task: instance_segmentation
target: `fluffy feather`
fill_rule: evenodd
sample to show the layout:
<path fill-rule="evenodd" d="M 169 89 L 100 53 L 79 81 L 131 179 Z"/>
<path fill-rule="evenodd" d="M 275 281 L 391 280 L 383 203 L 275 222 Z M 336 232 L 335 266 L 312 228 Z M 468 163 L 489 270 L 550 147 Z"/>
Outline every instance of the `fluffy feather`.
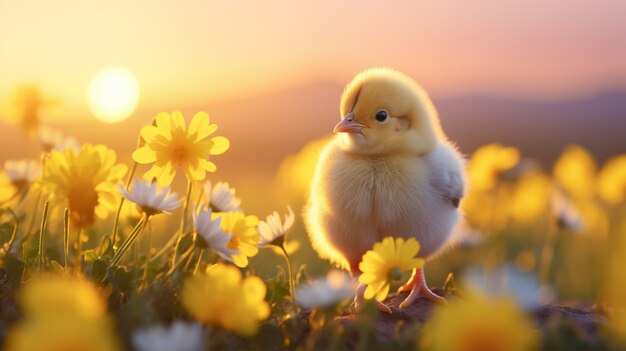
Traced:
<path fill-rule="evenodd" d="M 422 246 L 419 256 L 429 258 L 444 248 L 459 217 L 458 203 L 464 192 L 464 176 L 462 156 L 444 135 L 435 109 L 427 93 L 410 78 L 394 70 L 377 67 L 358 74 L 347 86 L 342 96 L 340 108 L 343 119 L 340 123 L 363 126 L 359 132 L 338 133 L 321 153 L 312 183 L 305 220 L 312 245 L 321 257 L 326 258 L 338 265 L 354 271 L 366 251 L 372 248 L 373 244 L 387 236 L 410 238 L 415 237 Z M 376 120 L 376 114 L 384 110 L 389 117 L 383 123 Z"/>

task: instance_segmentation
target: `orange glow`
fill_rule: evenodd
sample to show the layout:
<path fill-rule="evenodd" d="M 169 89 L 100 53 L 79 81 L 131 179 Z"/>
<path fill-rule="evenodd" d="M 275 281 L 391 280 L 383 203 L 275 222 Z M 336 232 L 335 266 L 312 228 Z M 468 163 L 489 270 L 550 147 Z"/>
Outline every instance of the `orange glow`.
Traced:
<path fill-rule="evenodd" d="M 471 92 L 490 92 L 531 96 L 557 96 L 587 93 L 606 87 L 626 87 L 626 24 L 623 20 L 626 2 L 619 1 L 603 2 L 602 6 L 582 0 L 568 2 L 568 6 L 536 0 L 515 3 L 486 0 L 475 2 L 453 1 L 423 2 L 323 1 L 308 4 L 299 2 L 190 2 L 182 6 L 172 3 L 110 1 L 101 6 L 74 0 L 57 3 L 44 3 L 28 0 L 2 3 L 0 13 L 0 97 L 4 97 L 11 88 L 22 81 L 33 81 L 55 91 L 64 104 L 59 116 L 78 116 L 87 112 L 83 99 L 85 87 L 96 68 L 113 64 L 126 66 L 141 79 L 143 107 L 170 111 L 174 105 L 203 105 L 278 90 L 312 81 L 346 82 L 357 72 L 366 67 L 382 65 L 395 67 L 416 79 L 435 96 Z"/>

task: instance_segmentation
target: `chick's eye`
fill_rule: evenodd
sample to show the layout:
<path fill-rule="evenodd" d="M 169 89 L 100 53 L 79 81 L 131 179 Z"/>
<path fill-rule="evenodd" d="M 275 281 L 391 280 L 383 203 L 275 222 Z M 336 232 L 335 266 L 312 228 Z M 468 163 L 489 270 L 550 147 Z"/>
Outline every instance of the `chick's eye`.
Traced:
<path fill-rule="evenodd" d="M 383 110 L 376 112 L 375 119 L 379 122 L 384 122 L 387 120 L 388 116 L 388 115 L 387 111 Z"/>

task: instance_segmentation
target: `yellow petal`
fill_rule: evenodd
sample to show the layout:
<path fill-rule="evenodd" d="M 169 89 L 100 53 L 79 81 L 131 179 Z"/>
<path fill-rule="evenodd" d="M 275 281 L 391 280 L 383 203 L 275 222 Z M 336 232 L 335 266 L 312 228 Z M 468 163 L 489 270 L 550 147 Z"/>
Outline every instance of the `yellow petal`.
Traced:
<path fill-rule="evenodd" d="M 149 143 L 159 135 L 161 134 L 159 129 L 156 127 L 151 125 L 147 125 L 143 127 L 142 128 L 140 132 L 141 137 L 147 142 Z"/>
<path fill-rule="evenodd" d="M 384 285 L 379 291 L 375 298 L 375 299 L 379 301 L 383 301 L 387 296 L 390 288 L 390 284 L 386 283 Z"/>
<path fill-rule="evenodd" d="M 375 296 L 376 296 L 377 291 L 375 290 L 374 286 L 370 285 L 368 285 L 364 293 L 364 298 L 367 299 L 371 299 Z"/>
<path fill-rule="evenodd" d="M 208 172 L 215 172 L 217 168 L 215 164 L 212 162 L 204 159 L 200 159 L 199 162 L 199 163 L 202 168 Z"/>
<path fill-rule="evenodd" d="M 162 131 L 171 131 L 172 127 L 171 120 L 172 120 L 171 115 L 165 112 L 160 112 L 162 113 L 158 113 L 156 117 L 155 116 L 157 127 Z"/>
<path fill-rule="evenodd" d="M 236 254 L 238 255 L 233 255 L 233 261 L 237 267 L 244 268 L 248 266 L 248 259 L 245 255 L 241 254 Z"/>
<path fill-rule="evenodd" d="M 230 143 L 228 139 L 222 136 L 218 136 L 211 139 L 213 143 L 213 145 L 210 152 L 211 155 L 218 155 L 222 154 L 228 150 L 230 146 Z"/>
<path fill-rule="evenodd" d="M 156 152 L 153 151 L 153 150 L 146 146 L 143 146 L 136 150 L 132 153 L 132 157 L 134 161 L 140 164 L 146 164 L 153 163 L 156 161 L 157 157 Z"/>
<path fill-rule="evenodd" d="M 213 124 L 210 124 L 210 116 L 205 112 L 198 112 L 193 118 L 190 125 L 189 130 L 189 135 L 195 135 L 195 142 L 200 141 L 206 138 L 217 130 L 217 125 Z"/>
<path fill-rule="evenodd" d="M 398 247 L 398 251 L 397 256 L 401 258 L 412 258 L 416 256 L 420 249 L 420 246 L 418 242 L 415 238 L 409 238 L 404 244 L 404 245 Z"/>
<path fill-rule="evenodd" d="M 153 181 L 156 177 L 157 181 L 157 185 L 160 187 L 164 187 L 170 185 L 175 175 L 176 169 L 169 161 L 165 165 L 161 166 L 154 164 L 150 170 L 144 174 L 144 179 L 149 181 Z"/>
<path fill-rule="evenodd" d="M 257 216 L 251 215 L 249 215 L 245 217 L 245 222 L 244 222 L 246 226 L 256 226 L 259 222 L 259 220 Z"/>
<path fill-rule="evenodd" d="M 255 276 L 251 276 L 244 279 L 242 286 L 246 296 L 246 299 L 253 302 L 258 302 L 263 300 L 266 294 L 266 289 L 265 285 L 261 279 Z"/>
<path fill-rule="evenodd" d="M 110 179 L 120 179 L 124 177 L 127 172 L 128 168 L 125 164 L 118 164 L 110 168 L 109 180 Z"/>
<path fill-rule="evenodd" d="M 188 163 L 185 167 L 183 167 L 184 171 L 188 178 L 195 181 L 199 181 L 204 180 L 204 179 L 206 175 L 206 170 L 200 166 L 203 164 L 200 162 L 192 162 L 197 160 L 193 160 L 193 161 Z M 198 160 L 196 161 L 200 161 L 202 160 Z M 195 165 L 193 164 L 196 163 Z"/>
<path fill-rule="evenodd" d="M 157 178 L 157 185 L 162 188 L 170 185 L 172 182 L 175 176 L 176 170 L 176 168 L 172 166 L 170 162 L 169 162 L 162 168 L 163 170 L 161 173 Z"/>
<path fill-rule="evenodd" d="M 176 110 L 174 111 L 173 111 L 171 115 L 172 117 L 171 121 L 172 125 L 172 129 L 180 129 L 178 128 L 185 130 L 186 126 L 185 121 L 183 115 L 180 111 Z"/>
<path fill-rule="evenodd" d="M 239 245 L 238 250 L 243 254 L 249 257 L 253 257 L 254 256 L 258 253 L 258 249 L 256 246 L 240 242 Z"/>
<path fill-rule="evenodd" d="M 378 279 L 376 275 L 372 273 L 364 273 L 359 276 L 359 281 L 362 283 L 367 285 L 372 283 L 373 282 L 377 279 Z"/>

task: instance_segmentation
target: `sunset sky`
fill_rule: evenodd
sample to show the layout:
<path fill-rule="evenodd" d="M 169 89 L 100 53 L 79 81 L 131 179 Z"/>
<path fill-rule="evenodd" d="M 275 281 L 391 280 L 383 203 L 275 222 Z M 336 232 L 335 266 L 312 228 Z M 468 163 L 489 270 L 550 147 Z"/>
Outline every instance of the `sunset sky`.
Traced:
<path fill-rule="evenodd" d="M 345 83 L 354 74 L 365 67 L 383 65 L 399 69 L 414 77 L 433 94 L 442 96 L 485 93 L 546 99 L 587 94 L 605 89 L 626 88 L 626 1 L 616 0 L 555 2 L 534 0 L 513 2 L 496 0 L 462 1 L 338 1 L 324 0 L 312 2 L 290 1 L 64 1 L 0 0 L 0 104 L 5 102 L 13 87 L 24 82 L 35 83 L 64 102 L 53 114 L 72 117 L 88 115 L 84 94 L 90 79 L 101 69 L 110 66 L 126 66 L 137 78 L 141 91 L 140 108 L 158 109 L 238 99 L 319 81 Z"/>

